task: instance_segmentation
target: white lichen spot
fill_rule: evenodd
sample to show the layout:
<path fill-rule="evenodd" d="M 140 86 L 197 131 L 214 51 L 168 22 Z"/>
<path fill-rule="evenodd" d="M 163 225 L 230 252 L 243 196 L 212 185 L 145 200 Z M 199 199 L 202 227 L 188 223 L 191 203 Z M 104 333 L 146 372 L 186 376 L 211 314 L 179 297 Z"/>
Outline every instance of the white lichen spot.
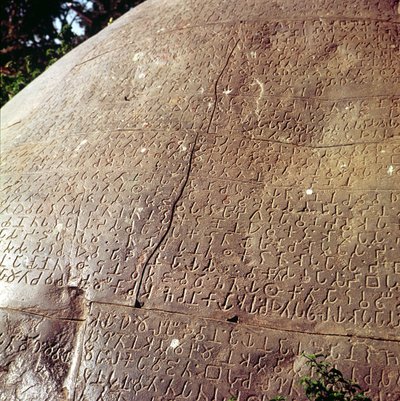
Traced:
<path fill-rule="evenodd" d="M 160 66 L 166 65 L 167 63 L 165 59 L 161 59 L 159 58 L 155 60 L 154 63 L 155 65 Z"/>
<path fill-rule="evenodd" d="M 138 207 L 137 210 L 139 213 L 143 211 L 143 207 Z"/>
<path fill-rule="evenodd" d="M 203 87 L 202 87 L 199 89 L 199 93 L 203 94 L 204 92 L 205 91 Z"/>
<path fill-rule="evenodd" d="M 187 150 L 187 146 L 186 146 L 182 144 L 181 146 L 180 144 L 180 150 L 182 151 L 186 151 Z"/>
<path fill-rule="evenodd" d="M 208 109 L 211 109 L 213 106 L 213 102 L 208 102 Z"/>
<path fill-rule="evenodd" d="M 340 168 L 344 169 L 348 166 L 347 165 L 346 163 L 342 163 L 340 166 Z"/>
<path fill-rule="evenodd" d="M 24 266 L 26 267 L 30 267 L 32 265 L 30 260 L 28 256 L 25 256 L 24 260 L 23 258 Z"/>
<path fill-rule="evenodd" d="M 63 224 L 62 223 L 58 223 L 55 227 L 56 231 L 61 232 L 63 228 Z"/>
<path fill-rule="evenodd" d="M 133 61 L 135 61 L 135 62 L 140 60 L 144 57 L 144 53 L 142 52 L 139 52 L 135 53 L 133 57 Z"/>
<path fill-rule="evenodd" d="M 313 193 L 313 189 L 309 188 L 308 189 L 307 188 L 305 192 L 306 194 L 307 195 L 312 195 Z"/>
<path fill-rule="evenodd" d="M 143 148 L 140 149 L 140 151 L 141 153 L 145 153 L 147 149 L 143 147 Z"/>
<path fill-rule="evenodd" d="M 146 75 L 142 72 L 138 74 L 138 79 L 142 79 L 145 78 Z"/>
<path fill-rule="evenodd" d="M 223 94 L 228 95 L 231 93 L 232 93 L 233 90 L 228 88 L 224 90 L 223 93 Z"/>
<path fill-rule="evenodd" d="M 255 51 L 251 51 L 250 54 L 251 57 L 255 59 L 257 56 L 257 52 Z"/>
<path fill-rule="evenodd" d="M 170 346 L 170 348 L 175 349 L 180 345 L 180 341 L 177 339 L 172 339 Z"/>
<path fill-rule="evenodd" d="M 75 151 L 79 151 L 88 141 L 86 139 L 82 141 L 81 141 L 77 147 L 76 147 Z"/>
<path fill-rule="evenodd" d="M 393 165 L 389 165 L 391 166 L 388 166 L 387 173 L 389 176 L 392 176 L 395 170 Z"/>
<path fill-rule="evenodd" d="M 264 88 L 263 84 L 259 79 L 255 79 L 255 83 L 251 84 L 254 85 L 258 85 L 260 89 L 260 92 L 258 97 L 256 101 L 256 108 L 255 113 L 259 119 L 260 117 L 260 101 L 261 101 L 264 94 Z"/>

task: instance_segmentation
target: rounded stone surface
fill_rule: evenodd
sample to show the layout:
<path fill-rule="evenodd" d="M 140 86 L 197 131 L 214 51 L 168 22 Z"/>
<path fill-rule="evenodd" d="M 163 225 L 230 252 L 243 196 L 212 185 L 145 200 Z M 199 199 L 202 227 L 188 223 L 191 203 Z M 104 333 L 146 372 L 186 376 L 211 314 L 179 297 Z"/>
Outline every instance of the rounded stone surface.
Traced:
<path fill-rule="evenodd" d="M 301 352 L 324 353 L 377 400 L 397 401 L 400 387 L 400 308 L 399 293 L 400 271 L 400 97 L 399 14 L 397 1 L 377 0 L 295 2 L 287 0 L 194 1 L 154 0 L 143 3 L 58 61 L 2 109 L 2 151 L 0 247 L 0 401 L 101 400 L 225 400 L 234 395 L 241 401 L 266 400 L 280 392 L 301 399 L 296 382 L 305 371 Z"/>

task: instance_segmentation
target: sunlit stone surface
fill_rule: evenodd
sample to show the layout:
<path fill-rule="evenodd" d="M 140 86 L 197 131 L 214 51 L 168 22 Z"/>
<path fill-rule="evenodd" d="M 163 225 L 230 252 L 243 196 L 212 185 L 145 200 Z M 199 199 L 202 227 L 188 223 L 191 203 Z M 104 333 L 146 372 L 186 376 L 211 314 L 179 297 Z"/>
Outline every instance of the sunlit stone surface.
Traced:
<path fill-rule="evenodd" d="M 98 400 L 173 401 L 194 400 L 223 401 L 234 395 L 241 401 L 267 400 L 278 392 L 303 400 L 297 381 L 306 371 L 300 352 L 323 352 L 378 401 L 398 401 L 400 392 L 400 292 L 400 99 L 399 14 L 397 1 L 385 0 L 325 1 L 251 0 L 196 1 L 156 0 L 142 4 L 63 58 L 2 109 L 2 150 L 0 246 L 0 401 Z"/>

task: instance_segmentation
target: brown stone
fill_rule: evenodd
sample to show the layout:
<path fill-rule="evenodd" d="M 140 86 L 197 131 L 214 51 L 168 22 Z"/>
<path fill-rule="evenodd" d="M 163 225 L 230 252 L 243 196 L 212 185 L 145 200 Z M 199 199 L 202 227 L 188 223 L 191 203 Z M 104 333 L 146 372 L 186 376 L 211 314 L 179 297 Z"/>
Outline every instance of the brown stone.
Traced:
<path fill-rule="evenodd" d="M 398 401 L 400 392 L 400 90 L 399 14 L 395 0 L 275 2 L 271 0 L 201 1 L 148 0 L 58 61 L 2 109 L 2 162 L 0 212 L 0 401 L 101 400 L 170 401 L 197 400 L 222 401 L 234 395 L 241 401 L 267 400 L 280 392 L 303 401 L 297 379 L 306 372 L 301 352 L 324 353 L 378 401 Z"/>

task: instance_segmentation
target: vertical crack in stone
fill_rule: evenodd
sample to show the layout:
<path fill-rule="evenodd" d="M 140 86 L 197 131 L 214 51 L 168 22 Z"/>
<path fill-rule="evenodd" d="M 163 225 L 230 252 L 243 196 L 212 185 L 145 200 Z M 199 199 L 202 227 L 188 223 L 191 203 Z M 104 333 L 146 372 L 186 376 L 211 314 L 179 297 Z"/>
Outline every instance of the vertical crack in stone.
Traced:
<path fill-rule="evenodd" d="M 150 261 L 162 244 L 167 236 L 172 226 L 177 205 L 182 197 L 184 191 L 186 187 L 189 180 L 190 173 L 192 166 L 195 149 L 198 139 L 199 133 L 196 133 L 190 152 L 190 154 L 187 171 L 177 196 L 173 202 L 170 210 L 170 214 L 169 221 L 167 227 L 156 245 L 153 250 L 147 258 L 144 263 L 142 269 L 141 275 L 139 280 L 137 284 L 136 301 L 137 305 L 141 305 L 140 299 L 140 290 L 142 286 L 147 268 Z"/>
<path fill-rule="evenodd" d="M 146 275 L 148 265 L 164 241 L 171 229 L 173 222 L 177 205 L 181 199 L 188 183 L 193 163 L 194 155 L 199 136 L 199 131 L 196 134 L 191 148 L 187 171 L 178 194 L 171 207 L 168 225 L 155 247 L 148 257 L 143 265 L 141 275 L 136 287 L 137 287 L 136 295 L 135 299 L 138 306 L 142 305 L 140 298 L 140 290 L 143 284 L 145 275 Z M 217 106 L 218 99 L 217 86 L 226 69 L 233 54 L 239 43 L 240 39 L 238 39 L 227 56 L 226 61 L 214 84 L 214 103 L 206 133 L 210 133 L 211 124 L 212 124 Z"/>

